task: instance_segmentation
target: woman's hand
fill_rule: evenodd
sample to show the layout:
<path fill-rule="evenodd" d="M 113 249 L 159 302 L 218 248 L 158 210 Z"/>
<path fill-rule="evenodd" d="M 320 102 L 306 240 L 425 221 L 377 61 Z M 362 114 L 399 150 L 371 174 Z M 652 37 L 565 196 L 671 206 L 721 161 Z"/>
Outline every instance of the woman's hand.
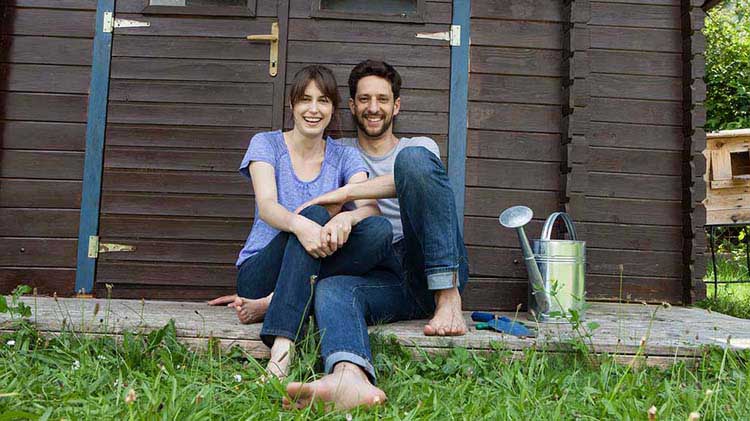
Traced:
<path fill-rule="evenodd" d="M 294 215 L 291 225 L 291 232 L 295 235 L 307 252 L 307 253 L 316 258 L 323 258 L 330 254 L 331 254 L 328 249 L 328 244 L 322 241 L 322 228 L 320 225 L 301 215 Z"/>
<path fill-rule="evenodd" d="M 330 254 L 334 253 L 346 243 L 352 230 L 352 227 L 355 223 L 355 219 L 351 212 L 342 212 L 333 217 L 322 229 L 321 234 L 321 240 L 327 244 L 327 249 L 330 250 Z"/>

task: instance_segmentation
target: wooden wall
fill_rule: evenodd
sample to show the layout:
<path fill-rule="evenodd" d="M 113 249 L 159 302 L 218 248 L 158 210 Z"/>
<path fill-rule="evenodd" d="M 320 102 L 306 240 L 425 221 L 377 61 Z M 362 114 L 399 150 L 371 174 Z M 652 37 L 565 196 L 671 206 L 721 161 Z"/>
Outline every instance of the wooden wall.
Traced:
<path fill-rule="evenodd" d="M 76 250 L 84 153 L 86 116 L 96 2 L 91 0 L 3 0 L 0 4 L 0 105 L 0 289 L 5 292 L 22 283 L 39 287 L 40 293 L 72 294 L 75 282 Z"/>
<path fill-rule="evenodd" d="M 526 301 L 526 273 L 515 232 L 501 227 L 497 219 L 500 212 L 509 206 L 523 204 L 533 208 L 535 218 L 526 230 L 530 238 L 538 237 L 543 218 L 558 209 L 560 178 L 561 111 L 562 1 L 547 0 L 499 2 L 491 0 L 474 0 L 472 4 L 466 176 L 465 215 L 465 239 L 469 253 L 471 278 L 466 294 L 467 308 L 500 308 L 511 309 Z"/>

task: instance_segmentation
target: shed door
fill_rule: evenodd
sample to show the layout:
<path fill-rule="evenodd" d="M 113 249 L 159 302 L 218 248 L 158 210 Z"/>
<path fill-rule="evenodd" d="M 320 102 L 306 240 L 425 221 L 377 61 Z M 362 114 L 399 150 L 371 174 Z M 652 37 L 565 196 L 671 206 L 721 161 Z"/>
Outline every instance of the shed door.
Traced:
<path fill-rule="evenodd" d="M 180 8 L 181 1 L 150 1 L 161 6 L 144 11 L 145 0 L 117 0 L 116 18 L 150 22 L 150 28 L 115 28 L 113 40 L 99 235 L 102 243 L 134 245 L 135 251 L 99 254 L 94 291 L 97 296 L 106 296 L 105 284 L 113 285 L 112 296 L 126 298 L 202 299 L 234 291 L 236 272 L 234 262 L 251 225 L 254 205 L 250 182 L 237 174 L 237 169 L 252 133 L 281 126 L 283 116 L 283 101 L 287 16 L 285 0 L 258 0 L 246 17 L 235 12 L 246 5 L 244 0 L 192 0 L 196 6 Z M 249 42 L 246 35 L 270 34 L 274 21 L 280 25 L 278 76 L 272 77 L 269 71 L 269 42 Z M 172 2 L 179 6 L 163 6 Z"/>

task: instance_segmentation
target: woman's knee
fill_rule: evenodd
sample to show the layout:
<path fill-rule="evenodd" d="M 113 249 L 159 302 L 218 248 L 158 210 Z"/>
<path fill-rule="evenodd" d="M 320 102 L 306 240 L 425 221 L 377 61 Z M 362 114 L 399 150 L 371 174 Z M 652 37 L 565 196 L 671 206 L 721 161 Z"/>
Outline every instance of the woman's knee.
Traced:
<path fill-rule="evenodd" d="M 302 210 L 299 214 L 321 225 L 323 225 L 330 220 L 330 215 L 325 207 L 318 205 L 311 205 Z"/>

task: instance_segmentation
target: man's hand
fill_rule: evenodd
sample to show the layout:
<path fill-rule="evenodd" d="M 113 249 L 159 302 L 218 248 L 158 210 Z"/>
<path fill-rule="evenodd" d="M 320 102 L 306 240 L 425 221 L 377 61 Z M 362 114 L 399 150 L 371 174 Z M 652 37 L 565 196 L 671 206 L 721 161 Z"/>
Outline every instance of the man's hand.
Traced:
<path fill-rule="evenodd" d="M 349 184 L 338 189 L 329 192 L 315 198 L 303 204 L 296 209 L 294 213 L 298 213 L 306 208 L 313 205 L 320 205 L 325 206 L 331 215 L 338 213 L 338 211 L 332 213 L 332 210 L 340 209 L 345 203 L 349 201 L 348 194 L 348 190 Z"/>
<path fill-rule="evenodd" d="M 334 217 L 321 229 L 321 240 L 327 244 L 327 249 L 330 250 L 330 254 L 333 254 L 347 242 L 354 223 L 354 218 L 351 212 L 341 212 Z"/>
<path fill-rule="evenodd" d="M 323 258 L 330 254 L 328 248 L 328 244 L 322 241 L 322 227 L 313 221 L 300 215 L 295 215 L 291 225 L 292 232 L 297 238 L 305 249 L 307 253 L 316 258 Z"/>

